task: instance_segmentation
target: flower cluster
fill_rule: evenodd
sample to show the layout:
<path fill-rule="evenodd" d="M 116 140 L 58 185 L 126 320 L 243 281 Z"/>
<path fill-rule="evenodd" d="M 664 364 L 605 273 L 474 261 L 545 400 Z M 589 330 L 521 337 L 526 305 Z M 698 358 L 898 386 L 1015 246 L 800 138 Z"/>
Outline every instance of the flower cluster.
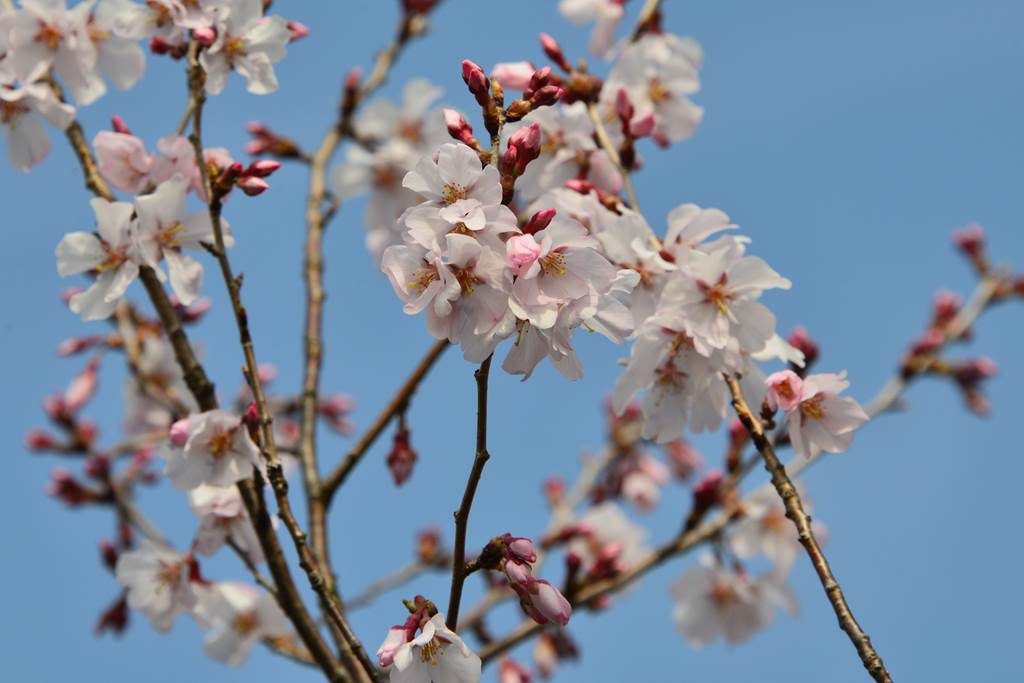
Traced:
<path fill-rule="evenodd" d="M 273 64 L 284 58 L 288 42 L 309 32 L 306 28 L 277 17 L 264 17 L 262 0 L 148 0 L 140 4 L 129 0 L 87 0 L 68 9 L 65 0 L 22 0 L 20 9 L 0 13 L 0 123 L 6 131 L 8 157 L 13 167 L 26 171 L 46 158 L 51 145 L 39 116 L 63 132 L 73 121 L 76 109 L 65 102 L 48 77 L 54 75 L 80 107 L 91 104 L 107 92 L 107 80 L 120 90 L 130 89 L 144 76 L 146 54 L 137 41 L 148 39 L 151 52 L 180 58 L 187 53 L 190 40 L 200 47 L 199 60 L 205 72 L 205 88 L 211 94 L 220 93 L 234 70 L 246 79 L 249 92 L 262 95 L 278 89 Z"/>
<path fill-rule="evenodd" d="M 433 681 L 437 683 L 474 683 L 481 678 L 481 659 L 466 646 L 460 636 L 446 626 L 444 618 L 429 601 L 417 596 L 411 608 L 413 612 L 402 625 L 392 627 L 377 651 L 378 664 L 389 672 L 390 680 L 394 683 L 405 681 Z"/>

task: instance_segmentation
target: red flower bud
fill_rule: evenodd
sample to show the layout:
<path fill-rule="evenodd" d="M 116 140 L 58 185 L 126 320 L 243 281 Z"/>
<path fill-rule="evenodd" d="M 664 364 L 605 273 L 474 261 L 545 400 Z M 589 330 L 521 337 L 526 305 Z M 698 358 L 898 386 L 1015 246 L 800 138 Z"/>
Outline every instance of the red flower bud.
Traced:
<path fill-rule="evenodd" d="M 547 56 L 566 73 L 571 73 L 573 69 L 566 59 L 558 42 L 552 36 L 542 32 L 539 36 L 542 48 Z"/>
<path fill-rule="evenodd" d="M 248 196 L 256 196 L 261 194 L 270 187 L 266 181 L 261 178 L 254 176 L 242 176 L 237 180 L 236 185 Z"/>
<path fill-rule="evenodd" d="M 523 227 L 523 232 L 527 234 L 533 234 L 547 227 L 556 215 L 556 211 L 553 207 L 536 212 L 531 217 L 526 226 Z"/>
<path fill-rule="evenodd" d="M 131 132 L 124 120 L 120 115 L 113 115 L 111 122 L 112 128 L 115 132 L 128 135 L 131 135 Z"/>

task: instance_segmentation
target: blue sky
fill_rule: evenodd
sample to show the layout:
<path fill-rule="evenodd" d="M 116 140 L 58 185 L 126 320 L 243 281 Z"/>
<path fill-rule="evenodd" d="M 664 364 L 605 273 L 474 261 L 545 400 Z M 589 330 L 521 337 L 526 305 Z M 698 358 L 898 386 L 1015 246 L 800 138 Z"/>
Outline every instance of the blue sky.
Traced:
<path fill-rule="evenodd" d="M 823 346 L 822 370 L 849 370 L 853 395 L 866 401 L 890 374 L 906 341 L 920 330 L 937 287 L 968 292 L 972 275 L 948 243 L 951 230 L 973 220 L 986 226 L 995 259 L 1024 267 L 1020 182 L 1024 5 L 1018 2 L 933 0 L 757 3 L 667 3 L 667 28 L 699 39 L 706 51 L 703 91 L 695 98 L 707 113 L 695 139 L 665 152 L 645 148 L 646 167 L 636 181 L 650 223 L 660 226 L 668 210 L 684 201 L 723 208 L 754 239 L 753 249 L 794 282 L 793 290 L 768 298 L 784 330 L 805 323 Z M 1020 307 L 1004 304 L 976 326 L 976 342 L 956 355 L 989 354 L 1002 370 L 989 387 L 994 413 L 985 421 L 966 414 L 956 391 L 930 380 L 912 388 L 907 413 L 880 418 L 860 432 L 850 452 L 812 470 L 808 483 L 818 518 L 830 527 L 827 552 L 855 610 L 897 680 L 1004 682 L 1024 677 L 1017 641 L 1024 590 L 1016 579 L 1022 561 L 1019 481 L 1024 472 L 1014 416 L 1023 372 Z M 59 340 L 101 328 L 83 324 L 61 306 L 52 253 L 63 232 L 91 227 L 91 214 L 74 160 L 55 134 L 52 157 L 28 176 L 1 165 L 7 256 L 0 280 L 7 295 L 0 342 L 5 408 L 0 415 L 7 486 L 0 507 L 9 527 L 0 575 L 5 672 L 18 681 L 121 680 L 316 681 L 316 677 L 260 651 L 239 671 L 206 660 L 198 630 L 183 619 L 169 636 L 158 636 L 139 618 L 124 639 L 93 638 L 91 624 L 117 588 L 97 560 L 96 541 L 111 532 L 107 511 L 67 511 L 41 493 L 52 464 L 23 450 L 23 432 L 42 421 L 39 402 L 85 363 L 52 356 Z M 576 614 L 571 627 L 584 659 L 562 670 L 562 680 L 698 680 L 715 683 L 760 677 L 843 683 L 866 679 L 803 557 L 791 577 L 802 607 L 798 618 L 783 617 L 745 646 L 692 651 L 673 630 L 665 587 L 692 559 L 670 562 L 604 615 Z M 437 522 L 451 541 L 450 520 L 472 458 L 473 369 L 454 353 L 445 357 L 414 401 L 409 420 L 421 459 L 413 480 L 398 492 L 390 485 L 381 447 L 372 451 L 342 492 L 332 515 L 332 540 L 342 591 L 350 594 L 407 561 L 415 529 Z M 525 384 L 497 372 L 492 383 L 492 453 L 470 525 L 470 548 L 501 532 L 535 535 L 546 521 L 538 485 L 549 474 L 573 475 L 582 453 L 602 446 L 601 402 L 614 380 L 624 350 L 587 338 L 580 343 L 586 378 L 570 384 L 546 366 Z M 331 120 L 341 76 L 353 63 L 369 67 L 372 54 L 390 38 L 398 2 L 276 3 L 280 11 L 314 29 L 277 68 L 282 87 L 274 97 L 253 97 L 235 82 L 209 105 L 205 139 L 241 154 L 244 121 L 259 119 L 312 147 Z M 407 318 L 362 247 L 361 200 L 344 207 L 326 237 L 327 299 L 325 390 L 353 393 L 360 426 L 368 422 L 430 343 L 420 319 Z M 244 292 L 260 359 L 278 365 L 282 392 L 299 386 L 304 170 L 287 165 L 263 197 L 233 200 L 227 210 L 239 240 L 232 260 L 246 275 Z M 542 30 L 559 37 L 568 54 L 581 55 L 587 33 L 560 20 L 552 2 L 496 3 L 449 0 L 437 11 L 435 33 L 405 53 L 382 94 L 394 96 L 408 77 L 429 76 L 445 88 L 447 103 L 469 110 L 458 63 L 544 59 L 534 37 Z M 173 129 L 184 106 L 184 82 L 178 65 L 150 58 L 148 79 L 130 94 L 112 93 L 80 114 L 90 136 L 118 112 L 149 142 Z M 216 308 L 196 333 L 223 396 L 239 383 L 241 358 L 220 283 L 210 276 L 205 287 Z M 447 578 L 435 576 L 354 616 L 355 626 L 371 650 L 403 614 L 398 598 L 421 592 L 444 604 Z M 179 546 L 188 543 L 194 521 L 178 495 L 166 489 L 144 493 L 143 502 Z M 111 364 L 102 373 L 102 395 L 88 410 L 110 439 L 117 431 L 122 373 Z M 661 509 L 646 519 L 656 540 L 671 535 L 687 505 L 685 491 L 674 487 Z M 325 436 L 320 458 L 329 466 L 342 456 L 345 441 Z M 208 565 L 216 578 L 242 578 L 244 571 L 227 558 Z M 722 435 L 696 441 L 712 463 L 722 451 Z M 511 609 L 492 622 L 499 633 L 519 619 Z"/>

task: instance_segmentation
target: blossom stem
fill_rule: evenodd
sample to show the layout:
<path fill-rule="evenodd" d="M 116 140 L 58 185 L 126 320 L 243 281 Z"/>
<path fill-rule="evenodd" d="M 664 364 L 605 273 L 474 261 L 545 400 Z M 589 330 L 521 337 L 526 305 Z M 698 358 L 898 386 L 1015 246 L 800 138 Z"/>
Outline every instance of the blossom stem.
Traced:
<path fill-rule="evenodd" d="M 772 483 L 783 503 L 788 517 L 796 527 L 799 540 L 807 553 L 839 621 L 840 628 L 846 633 L 856 649 L 866 670 L 877 683 L 891 683 L 891 678 L 882 660 L 854 616 L 823 552 L 813 532 L 811 520 L 793 483 L 775 452 L 770 439 L 757 417 L 752 413 L 743 396 L 736 376 L 726 376 L 725 379 L 732 397 L 732 405 L 738 417 L 746 429 L 763 459 Z"/>
<path fill-rule="evenodd" d="M 464 582 L 467 575 L 467 568 L 465 558 L 465 547 L 469 516 L 476 491 L 485 465 L 490 456 L 487 447 L 488 380 L 491 362 L 493 355 L 487 357 L 475 372 L 477 387 L 477 423 L 475 456 L 459 508 L 455 513 L 455 535 L 452 566 L 452 581 L 446 620 L 447 627 L 453 630 L 457 627 L 459 610 Z"/>
<path fill-rule="evenodd" d="M 311 546 L 330 593 L 335 593 L 337 580 L 331 568 L 326 520 L 329 497 L 325 497 L 319 470 L 316 438 L 317 414 L 323 350 L 323 303 L 325 296 L 323 281 L 323 237 L 327 225 L 340 205 L 334 198 L 326 212 L 323 205 L 326 194 L 326 170 L 343 139 L 354 134 L 352 120 L 358 106 L 384 83 L 396 59 L 409 40 L 425 31 L 426 23 L 422 15 L 403 13 L 395 38 L 377 57 L 371 74 L 349 101 L 343 101 L 336 123 L 328 130 L 310 161 L 310 174 L 306 213 L 307 233 L 304 270 L 306 290 L 306 310 L 304 344 L 304 379 L 301 404 L 301 427 L 299 452 L 306 494 Z"/>
<path fill-rule="evenodd" d="M 416 559 L 393 573 L 373 582 L 361 593 L 345 602 L 346 607 L 349 611 L 366 607 L 372 604 L 381 594 L 407 584 L 420 576 L 431 568 L 438 568 L 438 565 L 427 564 Z"/>
<path fill-rule="evenodd" d="M 325 506 L 329 506 L 333 496 L 368 450 L 395 416 L 407 408 L 412 396 L 424 378 L 449 345 L 448 340 L 442 340 L 435 343 L 397 391 L 389 402 L 363 435 L 353 446 L 339 464 L 324 480 L 321 491 Z"/>
<path fill-rule="evenodd" d="M 272 419 L 268 408 L 248 323 L 248 315 L 240 296 L 242 277 L 235 277 L 226 251 L 221 218 L 222 197 L 214 191 L 207 165 L 203 162 L 202 118 L 205 101 L 205 74 L 198 61 L 194 43 L 189 52 L 188 80 L 190 97 L 195 101 L 190 139 L 195 150 L 203 188 L 209 204 L 209 212 L 215 243 L 212 252 L 219 265 L 232 307 L 245 361 L 245 373 L 259 414 L 260 446 L 267 463 L 267 473 L 278 507 L 278 515 L 292 539 L 299 558 L 300 567 L 305 571 L 311 587 L 317 595 L 342 654 L 342 663 L 349 667 L 352 676 L 361 681 L 373 681 L 376 677 L 376 669 L 346 620 L 339 599 L 331 591 L 306 541 L 306 537 L 293 513 L 288 495 L 288 488 L 274 438 Z"/>

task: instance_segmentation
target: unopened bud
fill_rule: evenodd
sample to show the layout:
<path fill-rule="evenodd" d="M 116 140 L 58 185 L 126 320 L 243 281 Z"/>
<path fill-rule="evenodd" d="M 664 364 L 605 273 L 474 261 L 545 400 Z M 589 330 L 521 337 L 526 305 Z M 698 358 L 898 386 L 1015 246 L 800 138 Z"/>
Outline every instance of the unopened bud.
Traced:
<path fill-rule="evenodd" d="M 217 38 L 217 31 L 215 27 L 211 26 L 207 26 L 195 29 L 192 32 L 193 39 L 201 46 L 206 47 L 213 45 Z"/>
<path fill-rule="evenodd" d="M 462 77 L 470 92 L 482 107 L 487 107 L 490 102 L 489 82 L 485 72 L 479 65 L 467 59 L 462 62 Z"/>
<path fill-rule="evenodd" d="M 66 357 L 77 354 L 94 346 L 103 338 L 99 336 L 93 336 L 91 337 L 84 337 L 70 338 L 62 342 L 57 348 L 56 352 L 59 357 Z"/>
<path fill-rule="evenodd" d="M 100 455 L 95 455 L 88 458 L 85 463 L 83 470 L 88 477 L 99 480 L 105 480 L 109 477 L 110 471 L 110 461 L 106 456 Z"/>
<path fill-rule="evenodd" d="M 791 333 L 787 339 L 789 344 L 804 354 L 805 369 L 809 367 L 815 362 L 819 355 L 820 350 L 817 344 L 810 336 L 805 327 L 797 326 Z"/>
<path fill-rule="evenodd" d="M 99 542 L 100 555 L 102 563 L 109 569 L 113 571 L 117 562 L 119 553 L 115 545 L 109 539 L 104 539 Z"/>
<path fill-rule="evenodd" d="M 187 417 L 174 422 L 169 429 L 169 439 L 172 445 L 177 448 L 183 448 L 187 442 L 189 437 L 189 419 Z"/>
<path fill-rule="evenodd" d="M 454 139 L 458 140 L 472 147 L 476 141 L 473 135 L 473 130 L 471 126 L 461 113 L 453 109 L 447 108 L 443 108 L 443 114 L 446 126 L 450 136 Z"/>
<path fill-rule="evenodd" d="M 58 443 L 54 437 L 43 429 L 34 429 L 29 431 L 25 438 L 25 447 L 29 450 L 35 452 L 50 450 L 57 447 Z"/>
<path fill-rule="evenodd" d="M 395 434 L 391 450 L 386 457 L 386 463 L 391 473 L 396 486 L 401 486 L 411 477 L 417 457 L 417 453 L 411 446 L 408 429 L 400 428 Z"/>
<path fill-rule="evenodd" d="M 236 185 L 248 196 L 257 196 L 269 189 L 270 185 L 264 179 L 254 176 L 242 176 L 237 180 Z"/>
<path fill-rule="evenodd" d="M 546 85 L 536 90 L 531 96 L 530 101 L 532 108 L 537 108 L 543 106 L 551 106 L 558 102 L 564 96 L 564 91 L 561 87 L 554 85 Z"/>
<path fill-rule="evenodd" d="M 288 21 L 286 25 L 290 34 L 290 41 L 294 42 L 309 36 L 311 32 L 310 28 L 304 24 L 296 21 Z"/>
<path fill-rule="evenodd" d="M 281 168 L 281 163 L 275 160 L 261 159 L 251 163 L 248 168 L 243 171 L 243 175 L 252 176 L 262 178 L 269 176 Z"/>
<path fill-rule="evenodd" d="M 566 73 L 571 73 L 573 69 L 566 59 L 560 46 L 554 38 L 544 32 L 539 35 L 542 48 L 547 56 Z"/>
<path fill-rule="evenodd" d="M 534 234 L 546 228 L 552 221 L 556 214 L 556 209 L 555 208 L 544 209 L 533 214 L 526 225 L 522 230 L 524 234 Z"/>
<path fill-rule="evenodd" d="M 115 132 L 127 135 L 131 135 L 131 132 L 124 119 L 119 115 L 114 115 L 111 120 L 111 124 L 112 128 Z"/>

